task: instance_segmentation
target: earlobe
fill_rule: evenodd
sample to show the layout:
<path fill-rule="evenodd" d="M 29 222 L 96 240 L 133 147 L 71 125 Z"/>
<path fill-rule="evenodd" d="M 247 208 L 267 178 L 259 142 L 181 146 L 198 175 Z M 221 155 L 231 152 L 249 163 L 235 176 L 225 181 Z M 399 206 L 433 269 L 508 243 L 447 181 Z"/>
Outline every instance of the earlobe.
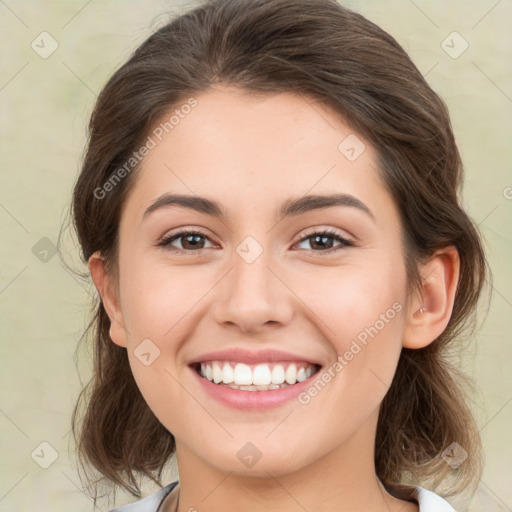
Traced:
<path fill-rule="evenodd" d="M 430 344 L 443 333 L 451 317 L 459 278 L 460 262 L 457 249 L 453 245 L 435 252 L 421 270 L 422 278 L 422 283 L 419 296 L 412 301 L 409 309 L 403 339 L 403 347 L 414 349 L 422 348 Z"/>
<path fill-rule="evenodd" d="M 124 326 L 124 322 L 118 298 L 115 291 L 115 287 L 111 281 L 105 267 L 104 260 L 98 251 L 91 255 L 88 261 L 89 270 L 95 286 L 100 296 L 104 308 L 110 320 L 110 336 L 113 342 L 120 346 L 127 347 L 126 330 Z"/>

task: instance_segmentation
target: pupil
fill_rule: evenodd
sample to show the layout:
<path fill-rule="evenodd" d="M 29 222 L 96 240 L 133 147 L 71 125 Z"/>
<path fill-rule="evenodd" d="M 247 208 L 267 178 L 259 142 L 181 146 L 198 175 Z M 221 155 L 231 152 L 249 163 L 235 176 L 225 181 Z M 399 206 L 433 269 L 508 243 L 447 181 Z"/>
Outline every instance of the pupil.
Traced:
<path fill-rule="evenodd" d="M 330 243 L 327 241 L 332 237 L 321 235 L 317 235 L 313 237 L 314 241 L 313 245 L 316 245 L 318 240 L 320 240 L 320 244 L 324 244 L 325 245 L 320 245 L 321 248 L 325 248 L 327 244 L 327 248 L 331 248 L 332 246 L 332 238 Z"/>
<path fill-rule="evenodd" d="M 200 243 L 200 239 L 203 237 L 200 235 L 188 235 L 185 237 L 186 243 L 187 244 L 191 244 L 192 247 L 193 249 L 197 249 L 197 244 Z M 192 242 L 190 243 L 190 240 L 192 240 Z"/>

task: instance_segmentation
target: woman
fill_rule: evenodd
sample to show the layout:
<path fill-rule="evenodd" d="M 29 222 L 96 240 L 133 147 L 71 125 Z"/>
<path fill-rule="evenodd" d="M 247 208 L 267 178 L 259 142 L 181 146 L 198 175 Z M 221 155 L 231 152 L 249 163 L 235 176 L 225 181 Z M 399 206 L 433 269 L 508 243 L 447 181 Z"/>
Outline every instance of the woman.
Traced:
<path fill-rule="evenodd" d="M 171 455 L 176 453 L 180 478 L 150 497 L 116 510 L 161 511 L 269 510 L 453 511 L 447 501 L 429 490 L 453 477 L 449 495 L 475 486 L 481 470 L 480 437 L 462 391 L 458 371 L 447 363 L 447 350 L 456 343 L 474 312 L 488 268 L 478 232 L 461 206 L 462 167 L 446 108 L 396 41 L 368 20 L 330 0 L 211 0 L 176 19 L 153 34 L 111 78 L 99 96 L 91 119 L 89 145 L 73 196 L 73 215 L 78 238 L 100 298 L 95 315 L 94 376 L 73 413 L 74 430 L 84 468 L 92 465 L 109 481 L 141 497 L 135 474 L 158 481 Z M 86 409 L 79 429 L 78 405 L 85 400 Z"/>

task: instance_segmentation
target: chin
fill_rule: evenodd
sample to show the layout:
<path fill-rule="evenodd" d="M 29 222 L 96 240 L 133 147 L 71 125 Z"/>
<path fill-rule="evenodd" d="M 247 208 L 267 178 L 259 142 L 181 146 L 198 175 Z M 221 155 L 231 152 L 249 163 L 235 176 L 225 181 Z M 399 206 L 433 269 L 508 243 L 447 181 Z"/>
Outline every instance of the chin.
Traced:
<path fill-rule="evenodd" d="M 212 454 L 211 465 L 223 472 L 230 473 L 239 476 L 245 476 L 267 478 L 271 475 L 276 476 L 284 475 L 295 472 L 303 467 L 302 463 L 298 461 L 296 455 L 299 448 L 295 447 L 281 445 L 281 449 L 278 453 L 272 448 L 248 441 L 241 444 L 231 451 L 217 454 Z"/>

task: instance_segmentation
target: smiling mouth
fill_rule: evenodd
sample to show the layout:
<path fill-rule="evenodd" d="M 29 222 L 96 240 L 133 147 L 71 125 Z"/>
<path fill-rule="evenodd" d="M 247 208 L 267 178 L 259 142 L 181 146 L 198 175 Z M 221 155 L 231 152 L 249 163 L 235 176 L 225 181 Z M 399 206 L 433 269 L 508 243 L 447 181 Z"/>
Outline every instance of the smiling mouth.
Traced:
<path fill-rule="evenodd" d="M 293 362 L 289 361 L 255 364 L 251 365 L 232 361 L 205 361 L 190 365 L 201 377 L 216 385 L 244 391 L 269 391 L 291 386 L 304 381 L 319 372 L 321 366 L 304 362 Z"/>

